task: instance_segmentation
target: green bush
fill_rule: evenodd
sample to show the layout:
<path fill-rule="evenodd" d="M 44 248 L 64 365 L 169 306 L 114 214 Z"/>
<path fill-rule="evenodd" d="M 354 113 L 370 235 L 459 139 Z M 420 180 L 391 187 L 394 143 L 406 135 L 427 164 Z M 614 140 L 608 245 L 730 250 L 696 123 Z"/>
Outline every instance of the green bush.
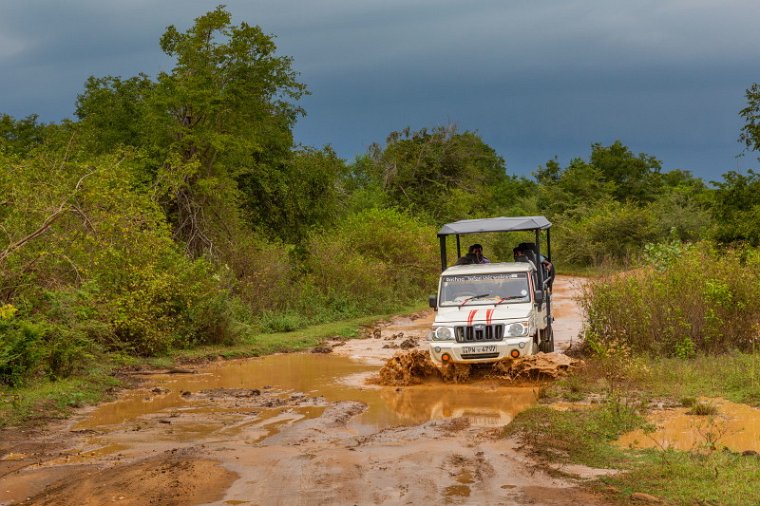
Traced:
<path fill-rule="evenodd" d="M 273 312 L 267 311 L 262 314 L 260 318 L 261 327 L 264 332 L 288 332 L 301 329 L 309 325 L 310 321 L 303 315 L 292 311 L 282 312 Z"/>
<path fill-rule="evenodd" d="M 0 178 L 0 190 L 13 204 L 6 213 L 0 214 L 0 227 L 9 232 L 10 244 L 31 233 L 49 218 L 53 209 L 59 212 L 44 233 L 15 250 L 0 263 L 0 297 L 22 306 L 25 320 L 45 323 L 44 342 L 40 342 L 42 371 L 52 377 L 64 377 L 76 372 L 99 350 L 117 350 L 147 355 L 196 344 L 230 342 L 235 336 L 232 289 L 235 281 L 223 266 L 215 266 L 207 258 L 192 259 L 174 242 L 165 214 L 148 189 L 140 187 L 136 178 L 136 159 L 126 155 L 123 160 L 105 156 L 92 165 L 82 165 L 71 162 L 51 166 L 44 157 L 27 160 L 9 168 L 6 178 Z M 0 238 L 0 251 L 8 245 Z"/>
<path fill-rule="evenodd" d="M 439 263 L 435 238 L 436 230 L 401 212 L 388 209 L 369 209 L 348 217 L 333 230 L 313 236 L 310 240 L 306 262 L 307 275 L 304 287 L 302 307 L 307 311 L 315 296 L 322 306 L 336 310 L 344 306 L 360 311 L 379 312 L 421 299 L 434 288 Z"/>
<path fill-rule="evenodd" d="M 12 318 L 0 318 L 0 383 L 10 386 L 19 386 L 33 373 L 39 368 L 42 360 L 42 352 L 40 344 L 44 335 L 44 329 L 38 325 L 11 317 Z"/>
<path fill-rule="evenodd" d="M 164 352 L 172 348 L 183 348 L 198 344 L 231 342 L 234 338 L 230 313 L 225 302 L 230 296 L 222 286 L 221 278 L 205 260 L 190 260 L 186 257 L 170 250 L 153 262 L 140 264 L 124 263 L 122 268 L 130 274 L 116 285 L 111 285 L 102 303 L 108 308 L 109 322 L 117 339 L 116 348 L 130 350 L 142 355 L 150 355 Z"/>
<path fill-rule="evenodd" d="M 279 242 L 269 243 L 246 231 L 235 231 L 235 242 L 226 242 L 219 245 L 221 260 L 234 280 L 232 287 L 233 293 L 240 298 L 253 314 L 261 314 L 281 311 L 293 306 L 300 296 L 301 288 L 298 278 L 298 261 L 293 247 Z"/>
<path fill-rule="evenodd" d="M 717 250 L 710 243 L 702 242 L 691 246 L 672 244 L 648 248 L 649 262 L 644 268 L 590 282 L 582 302 L 588 314 L 587 340 L 592 345 L 624 344 L 634 352 L 660 354 L 668 356 L 690 357 L 698 353 L 722 353 L 730 350 L 753 351 L 760 327 L 760 302 L 756 296 L 760 283 L 760 254 L 755 250 Z"/>
<path fill-rule="evenodd" d="M 655 226 L 657 218 L 650 209 L 630 203 L 606 202 L 586 211 L 580 216 L 576 215 L 580 210 L 575 210 L 573 214 L 561 216 L 557 220 L 557 228 L 555 235 L 554 259 L 562 263 L 574 265 L 597 265 L 611 261 L 620 264 L 635 260 L 644 244 L 659 239 Z"/>

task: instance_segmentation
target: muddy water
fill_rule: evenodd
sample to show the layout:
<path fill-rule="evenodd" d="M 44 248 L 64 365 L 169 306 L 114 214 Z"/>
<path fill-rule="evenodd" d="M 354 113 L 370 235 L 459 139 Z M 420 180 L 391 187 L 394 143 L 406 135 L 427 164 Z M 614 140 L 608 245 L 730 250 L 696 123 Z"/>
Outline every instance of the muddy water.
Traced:
<path fill-rule="evenodd" d="M 702 399 L 701 402 L 711 404 L 717 408 L 717 414 L 708 416 L 689 415 L 687 408 L 680 408 L 655 411 L 649 418 L 649 422 L 656 426 L 655 432 L 646 435 L 641 429 L 624 435 L 617 441 L 620 446 L 626 448 L 670 448 L 687 451 L 694 451 L 726 448 L 738 452 L 750 450 L 760 452 L 760 410 L 743 404 L 738 404 L 722 399 Z"/>
<path fill-rule="evenodd" d="M 351 400 L 364 402 L 369 408 L 351 423 L 375 430 L 398 425 L 414 425 L 431 420 L 465 416 L 474 425 L 495 426 L 508 424 L 516 414 L 536 403 L 537 392 L 531 387 L 510 387 L 488 382 L 460 385 L 433 383 L 401 388 L 367 386 L 364 381 L 379 369 L 375 366 L 334 354 L 286 354 L 246 360 L 216 363 L 209 365 L 196 374 L 180 375 L 157 375 L 151 378 L 149 388 L 132 391 L 117 401 L 100 406 L 75 426 L 74 430 L 96 429 L 103 432 L 108 426 L 137 422 L 142 418 L 158 415 L 164 423 L 173 424 L 172 438 L 178 440 L 190 439 L 224 429 L 235 423 L 270 420 L 268 434 L 276 432 L 277 425 L 319 416 L 328 403 Z M 236 389 L 242 391 L 272 392 L 283 400 L 306 394 L 298 406 L 248 409 L 238 403 L 220 405 L 211 398 L 198 394 L 217 389 Z M 227 421 L 206 415 L 210 413 L 228 415 Z M 178 422 L 193 419 L 193 415 L 200 420 L 196 425 Z"/>
<path fill-rule="evenodd" d="M 558 276 L 554 284 L 552 298 L 552 312 L 555 319 L 553 325 L 555 340 L 555 346 L 557 350 L 565 350 L 578 342 L 583 328 L 584 316 L 582 309 L 578 303 L 579 298 L 586 280 L 582 278 L 571 278 L 564 276 Z"/>

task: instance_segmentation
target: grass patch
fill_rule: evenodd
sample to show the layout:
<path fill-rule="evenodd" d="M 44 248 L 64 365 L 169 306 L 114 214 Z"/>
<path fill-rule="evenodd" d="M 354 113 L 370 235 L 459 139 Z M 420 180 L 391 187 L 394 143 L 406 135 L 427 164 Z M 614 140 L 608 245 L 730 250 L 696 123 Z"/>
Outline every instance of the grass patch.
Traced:
<path fill-rule="evenodd" d="M 67 417 L 73 409 L 103 401 L 121 384 L 119 380 L 110 374 L 111 370 L 107 365 L 99 369 L 93 371 L 86 376 L 73 377 L 56 381 L 39 381 L 30 385 L 14 389 L 5 389 L 0 392 L 0 428 L 26 424 L 43 423 L 52 419 Z"/>
<path fill-rule="evenodd" d="M 537 456 L 551 462 L 576 463 L 598 468 L 617 467 L 626 467 L 628 459 L 624 451 L 609 444 L 623 433 L 635 429 L 643 423 L 643 419 L 630 407 L 617 402 L 608 402 L 589 410 L 573 411 L 560 411 L 545 407 L 533 408 L 519 414 L 505 430 L 507 435 L 515 435 L 528 445 Z"/>
<path fill-rule="evenodd" d="M 263 356 L 275 353 L 294 352 L 308 350 L 329 339 L 349 339 L 359 337 L 361 329 L 393 316 L 392 314 L 384 314 L 363 317 L 305 327 L 298 330 L 283 332 L 251 332 L 244 335 L 237 344 L 230 346 L 223 346 L 219 345 L 199 347 L 187 350 L 179 350 L 172 352 L 170 359 L 176 362 L 191 361 L 213 357 L 235 358 Z M 415 312 L 424 308 L 418 306 L 406 308 L 406 312 Z M 160 358 L 166 361 L 166 356 Z"/>
<path fill-rule="evenodd" d="M 590 278 L 598 278 L 625 271 L 627 267 L 608 264 L 598 265 L 567 265 L 562 263 L 558 263 L 557 268 L 557 272 L 561 275 Z"/>
<path fill-rule="evenodd" d="M 653 358 L 637 356 L 614 362 L 596 357 L 586 358 L 587 366 L 550 385 L 547 390 L 547 398 L 575 401 L 581 400 L 593 394 L 606 394 L 612 387 L 618 396 L 644 398 L 666 398 L 684 407 L 692 408 L 700 397 L 721 397 L 734 402 L 760 407 L 760 354 L 735 352 L 717 356 L 700 356 L 690 359 L 658 357 Z"/>
<path fill-rule="evenodd" d="M 696 402 L 687 413 L 687 414 L 699 416 L 710 416 L 715 415 L 719 412 L 716 406 L 710 403 L 700 402 Z"/>
<path fill-rule="evenodd" d="M 740 506 L 752 504 L 760 504 L 760 460 L 756 455 L 744 456 L 740 454 L 719 451 L 705 455 L 696 453 L 648 450 L 632 455 L 638 462 L 634 469 L 618 475 L 602 478 L 603 482 L 620 490 L 623 501 L 635 492 L 647 493 L 667 500 L 672 503 L 686 505 L 709 505 Z"/>
<path fill-rule="evenodd" d="M 760 504 L 760 456 L 740 454 L 703 447 L 694 451 L 621 449 L 613 441 L 624 432 L 646 426 L 643 416 L 650 399 L 670 400 L 671 404 L 690 408 L 690 414 L 708 416 L 716 414 L 716 406 L 699 400 L 703 397 L 721 397 L 736 402 L 758 405 L 760 397 L 760 355 L 737 352 L 719 356 L 701 356 L 691 359 L 628 356 L 621 360 L 608 356 L 587 358 L 587 366 L 568 377 L 554 383 L 547 389 L 549 397 L 556 400 L 609 399 L 587 410 L 562 412 L 543 407 L 532 409 L 517 416 L 507 433 L 516 435 L 531 447 L 543 462 L 577 463 L 597 467 L 620 469 L 621 473 L 599 479 L 594 486 L 614 500 L 628 505 L 633 493 L 647 493 L 674 504 L 731 505 Z"/>
<path fill-rule="evenodd" d="M 760 354 L 735 352 L 729 354 L 714 356 L 701 356 L 688 360 L 675 358 L 637 359 L 646 366 L 641 368 L 631 378 L 638 387 L 656 396 L 682 400 L 695 399 L 699 397 L 722 397 L 734 402 L 743 403 L 760 407 Z"/>

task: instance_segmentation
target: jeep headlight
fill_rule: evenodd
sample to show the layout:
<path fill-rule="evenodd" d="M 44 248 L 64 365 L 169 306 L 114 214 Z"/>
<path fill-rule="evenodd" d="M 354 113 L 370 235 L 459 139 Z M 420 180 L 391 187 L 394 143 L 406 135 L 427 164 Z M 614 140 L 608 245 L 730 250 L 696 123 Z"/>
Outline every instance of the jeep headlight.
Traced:
<path fill-rule="evenodd" d="M 452 328 L 448 327 L 439 327 L 434 330 L 433 336 L 435 340 L 454 340 L 454 332 Z"/>
<path fill-rule="evenodd" d="M 516 322 L 518 323 L 506 324 L 506 335 L 510 337 L 515 337 L 526 336 L 528 333 L 528 322 Z"/>

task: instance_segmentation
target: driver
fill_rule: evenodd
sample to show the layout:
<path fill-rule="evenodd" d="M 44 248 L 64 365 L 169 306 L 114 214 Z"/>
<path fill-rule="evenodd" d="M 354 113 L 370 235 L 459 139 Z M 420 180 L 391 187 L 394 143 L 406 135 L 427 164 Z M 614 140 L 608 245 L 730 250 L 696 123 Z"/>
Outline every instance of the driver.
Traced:
<path fill-rule="evenodd" d="M 470 246 L 468 251 L 468 255 L 472 255 L 474 259 L 473 263 L 480 264 L 491 263 L 489 259 L 483 255 L 483 248 L 481 244 L 476 243 Z"/>
<path fill-rule="evenodd" d="M 467 254 L 459 258 L 455 264 L 456 265 L 483 264 L 492 262 L 482 254 L 482 245 L 476 243 L 470 246 Z"/>

